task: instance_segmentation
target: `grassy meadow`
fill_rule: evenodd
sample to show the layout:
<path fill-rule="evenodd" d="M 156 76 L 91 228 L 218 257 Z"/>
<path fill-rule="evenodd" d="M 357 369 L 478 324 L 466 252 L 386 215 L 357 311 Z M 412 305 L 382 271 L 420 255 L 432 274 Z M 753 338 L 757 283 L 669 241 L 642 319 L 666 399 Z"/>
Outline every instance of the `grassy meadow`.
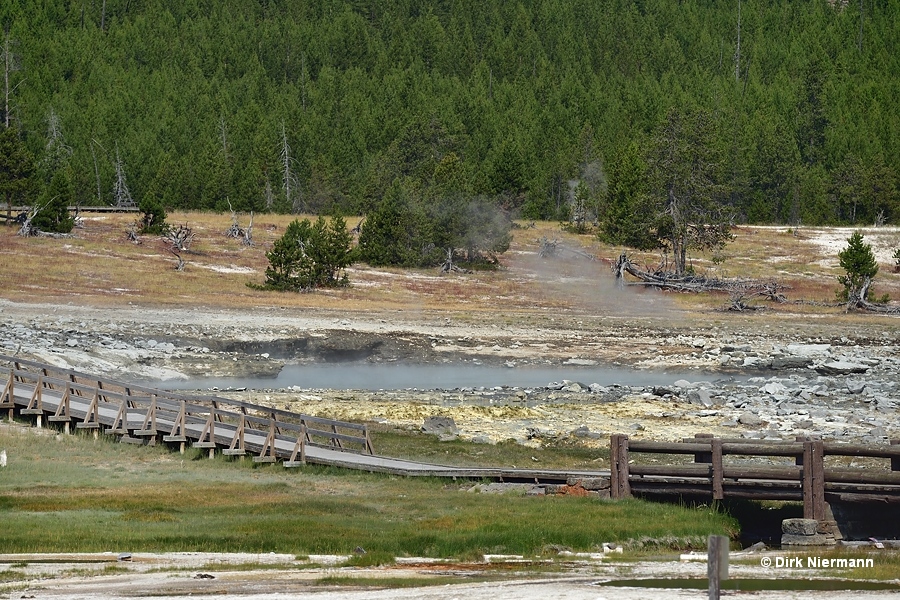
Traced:
<path fill-rule="evenodd" d="M 466 491 L 470 484 L 442 480 L 403 478 L 315 467 L 292 470 L 222 457 L 210 460 L 199 452 L 182 455 L 162 447 L 137 447 L 83 434 L 67 435 L 50 430 L 7 424 L 0 429 L 0 447 L 8 451 L 9 465 L 0 472 L 0 506 L 6 522 L 0 536 L 0 553 L 183 551 L 279 552 L 300 555 L 329 553 L 350 554 L 358 546 L 375 555 L 477 558 L 486 553 L 539 555 L 551 547 L 567 547 L 577 551 L 590 551 L 604 542 L 624 543 L 630 539 L 655 538 L 676 546 L 704 545 L 707 534 L 736 534 L 736 521 L 711 509 L 695 509 L 637 501 L 610 502 L 584 498 L 486 494 Z"/>

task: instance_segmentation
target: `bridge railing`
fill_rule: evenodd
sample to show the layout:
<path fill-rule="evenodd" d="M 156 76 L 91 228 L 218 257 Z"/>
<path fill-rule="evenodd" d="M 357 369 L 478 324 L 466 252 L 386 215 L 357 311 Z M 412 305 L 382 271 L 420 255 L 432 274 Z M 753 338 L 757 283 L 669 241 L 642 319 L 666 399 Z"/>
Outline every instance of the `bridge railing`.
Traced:
<path fill-rule="evenodd" d="M 0 382 L 4 387 L 0 400 L 0 410 L 7 409 L 11 419 L 16 408 L 22 414 L 65 423 L 67 430 L 70 422 L 75 421 L 78 428 L 108 428 L 103 432 L 123 436 L 123 441 L 142 442 L 142 438 L 163 435 L 163 441 L 186 443 L 193 434 L 195 447 L 215 449 L 221 445 L 227 454 L 243 454 L 251 449 L 261 453 L 257 458 L 276 459 L 276 441 L 296 442 L 293 452 L 284 456 L 287 464 L 304 460 L 306 445 L 367 454 L 375 454 L 367 425 L 317 417 L 247 402 L 214 396 L 181 394 L 111 379 L 102 379 L 72 370 L 24 359 L 0 355 Z M 265 439 L 264 443 L 247 443 L 247 434 L 260 433 Z M 54 401 L 49 412 L 42 399 L 46 392 L 53 394 Z M 78 408 L 72 408 L 72 396 L 79 398 Z"/>
<path fill-rule="evenodd" d="M 626 498 L 636 493 L 651 494 L 709 495 L 714 499 L 729 497 L 804 501 L 804 518 L 826 520 L 826 494 L 834 494 L 843 500 L 875 500 L 885 502 L 900 502 L 900 441 L 894 440 L 888 445 L 861 445 L 805 438 L 794 441 L 770 441 L 739 439 L 722 439 L 703 434 L 677 442 L 659 442 L 629 439 L 624 434 L 613 434 L 611 438 L 611 498 Z M 630 457 L 635 453 L 691 456 L 693 461 L 649 464 L 630 464 Z M 876 465 L 878 461 L 870 460 L 867 466 L 854 468 L 826 467 L 825 460 L 828 456 L 854 457 L 860 459 L 889 459 L 886 464 Z M 759 464 L 760 459 L 780 458 L 793 459 L 793 464 Z M 729 457 L 756 458 L 756 462 L 724 459 Z"/>

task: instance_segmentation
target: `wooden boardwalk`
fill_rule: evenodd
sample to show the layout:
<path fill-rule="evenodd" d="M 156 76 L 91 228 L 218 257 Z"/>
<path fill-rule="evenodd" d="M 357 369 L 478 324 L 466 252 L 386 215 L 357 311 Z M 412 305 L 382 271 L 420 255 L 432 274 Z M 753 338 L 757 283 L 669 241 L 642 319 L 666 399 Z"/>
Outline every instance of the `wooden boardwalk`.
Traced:
<path fill-rule="evenodd" d="M 732 498 L 803 501 L 804 518 L 816 520 L 838 533 L 833 508 L 838 505 L 866 505 L 868 510 L 878 506 L 888 508 L 892 514 L 900 502 L 900 442 L 894 440 L 889 444 L 865 445 L 800 438 L 794 441 L 766 441 L 747 439 L 721 439 L 702 434 L 676 442 L 658 442 L 628 439 L 624 434 L 611 436 L 611 467 L 610 496 L 615 499 L 638 495 L 654 497 L 701 497 L 717 500 Z M 825 462 L 830 457 L 852 457 L 857 466 L 847 467 Z M 633 456 L 641 454 L 664 455 L 651 465 L 645 459 L 634 465 Z"/>
<path fill-rule="evenodd" d="M 186 446 L 208 450 L 211 458 L 217 451 L 224 455 L 251 456 L 255 462 L 282 462 L 285 467 L 297 467 L 308 463 L 407 476 L 421 476 L 545 484 L 564 483 L 571 478 L 609 477 L 609 472 L 455 467 L 380 456 L 376 454 L 366 425 L 322 418 L 214 396 L 185 395 L 97 377 L 32 361 L 0 355 L 0 385 L 4 386 L 0 401 L 0 411 L 7 410 L 9 418 L 32 418 L 38 427 L 47 422 L 61 426 L 65 432 L 84 430 L 115 436 L 123 443 L 153 445 L 160 443 L 176 446 L 183 453 Z"/>

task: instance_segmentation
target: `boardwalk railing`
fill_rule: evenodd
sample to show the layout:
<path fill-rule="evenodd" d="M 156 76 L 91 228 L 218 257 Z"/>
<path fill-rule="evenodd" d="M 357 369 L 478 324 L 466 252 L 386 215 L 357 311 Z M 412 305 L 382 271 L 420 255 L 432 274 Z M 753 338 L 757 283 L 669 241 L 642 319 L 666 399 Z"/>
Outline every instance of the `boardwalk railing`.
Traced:
<path fill-rule="evenodd" d="M 862 445 L 807 439 L 793 441 L 768 441 L 741 439 L 723 439 L 702 435 L 679 442 L 661 442 L 630 440 L 624 434 L 613 434 L 611 438 L 611 498 L 625 498 L 637 494 L 707 495 L 714 499 L 741 498 L 803 501 L 804 517 L 821 521 L 826 520 L 826 495 L 839 501 L 890 503 L 900 502 L 900 446 L 896 439 L 889 445 Z M 692 456 L 694 461 L 668 464 L 629 464 L 630 456 L 636 453 Z M 870 466 L 851 468 L 827 467 L 825 459 L 830 456 L 854 457 L 860 459 L 888 459 L 880 468 L 874 460 Z M 793 464 L 760 464 L 761 459 L 793 459 Z"/>
<path fill-rule="evenodd" d="M 374 453 L 367 425 L 315 417 L 246 402 L 213 396 L 185 395 L 93 376 L 32 361 L 0 355 L 0 385 L 4 386 L 0 400 L 0 411 L 6 409 L 11 420 L 16 414 L 33 417 L 39 427 L 43 420 L 60 423 L 68 433 L 71 426 L 117 436 L 125 443 L 154 444 L 158 441 L 179 445 L 182 453 L 188 443 L 197 448 L 209 449 L 211 457 L 218 448 L 225 455 L 253 454 L 256 462 L 273 462 L 281 458 L 286 466 L 295 466 L 305 463 L 307 446 L 370 455 Z"/>

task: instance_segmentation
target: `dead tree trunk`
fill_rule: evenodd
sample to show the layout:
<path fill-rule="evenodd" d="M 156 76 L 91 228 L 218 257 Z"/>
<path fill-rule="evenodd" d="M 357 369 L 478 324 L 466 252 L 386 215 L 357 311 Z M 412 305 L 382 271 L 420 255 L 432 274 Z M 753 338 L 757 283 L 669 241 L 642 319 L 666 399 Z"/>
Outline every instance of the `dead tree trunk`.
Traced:
<path fill-rule="evenodd" d="M 882 314 L 900 314 L 900 307 L 894 306 L 889 306 L 885 304 L 870 302 L 867 298 L 872 282 L 872 278 L 866 277 L 858 290 L 849 289 L 848 296 L 848 301 L 846 305 L 847 310 L 859 309 L 864 311 Z"/>
<path fill-rule="evenodd" d="M 167 232 L 166 237 L 172 244 L 173 251 L 188 251 L 194 238 L 194 234 L 191 228 L 190 228 L 185 225 L 182 225 L 177 228 L 171 229 Z"/>
<path fill-rule="evenodd" d="M 253 246 L 252 234 L 253 222 L 253 210 L 250 213 L 250 220 L 247 228 L 244 233 L 242 240 L 242 245 L 249 247 Z"/>
<path fill-rule="evenodd" d="M 732 301 L 733 309 L 743 310 L 747 308 L 745 301 L 754 296 L 760 296 L 778 302 L 787 301 L 782 292 L 784 287 L 776 282 L 741 279 L 722 279 L 691 275 L 682 276 L 674 273 L 661 271 L 651 272 L 639 269 L 633 265 L 623 252 L 617 260 L 613 268 L 615 274 L 617 286 L 621 287 L 625 286 L 624 275 L 627 273 L 638 279 L 641 284 L 683 292 L 708 292 L 712 291 L 727 292 L 733 295 Z"/>
<path fill-rule="evenodd" d="M 175 268 L 176 272 L 184 272 L 185 262 L 179 253 L 174 249 L 169 249 L 169 252 L 173 254 L 176 257 L 177 261 Z"/>

